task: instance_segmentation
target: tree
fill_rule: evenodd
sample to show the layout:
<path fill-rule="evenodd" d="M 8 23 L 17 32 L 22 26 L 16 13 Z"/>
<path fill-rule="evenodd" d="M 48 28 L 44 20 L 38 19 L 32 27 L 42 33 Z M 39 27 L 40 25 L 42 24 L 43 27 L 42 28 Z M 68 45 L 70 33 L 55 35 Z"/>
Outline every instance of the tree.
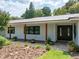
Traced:
<path fill-rule="evenodd" d="M 69 7 L 73 5 L 73 4 L 77 2 L 77 0 L 69 0 L 65 5 L 64 7 L 68 9 L 69 9 Z"/>
<path fill-rule="evenodd" d="M 35 15 L 35 11 L 33 3 L 31 1 L 29 8 L 29 12 L 30 10 L 29 14 L 30 18 L 33 18 Z"/>
<path fill-rule="evenodd" d="M 30 18 L 30 14 L 29 16 L 30 12 L 26 7 L 26 9 L 25 13 L 20 17 L 26 18 L 24 19 Z"/>
<path fill-rule="evenodd" d="M 22 18 L 15 16 L 14 16 L 9 17 L 12 19 L 10 20 L 18 20 Z"/>
<path fill-rule="evenodd" d="M 36 11 L 35 9 L 35 17 L 42 17 L 44 15 L 41 9 L 37 9 Z"/>
<path fill-rule="evenodd" d="M 62 15 L 67 13 L 67 9 L 65 8 L 57 8 L 59 9 L 55 9 L 53 13 L 53 15 Z"/>
<path fill-rule="evenodd" d="M 69 13 L 72 13 L 70 14 L 75 13 L 79 13 L 79 2 L 77 3 L 76 3 L 69 8 Z"/>
<path fill-rule="evenodd" d="M 10 19 L 10 14 L 4 11 L 1 11 L 0 9 L 0 30 L 4 30 L 4 28 L 8 23 L 8 22 Z"/>
<path fill-rule="evenodd" d="M 61 15 L 69 13 L 77 13 L 78 12 L 78 8 L 79 8 L 77 5 L 75 7 L 74 3 L 75 5 L 78 1 L 79 3 L 79 0 L 70 0 L 62 7 L 54 10 L 53 14 L 56 15 Z"/>
<path fill-rule="evenodd" d="M 48 7 L 43 7 L 42 11 L 44 15 L 45 16 L 51 16 L 51 9 Z"/>
<path fill-rule="evenodd" d="M 22 17 L 26 19 L 28 18 L 32 18 L 35 17 L 35 10 L 32 2 L 31 2 L 28 10 L 27 7 L 25 13 L 20 17 Z"/>

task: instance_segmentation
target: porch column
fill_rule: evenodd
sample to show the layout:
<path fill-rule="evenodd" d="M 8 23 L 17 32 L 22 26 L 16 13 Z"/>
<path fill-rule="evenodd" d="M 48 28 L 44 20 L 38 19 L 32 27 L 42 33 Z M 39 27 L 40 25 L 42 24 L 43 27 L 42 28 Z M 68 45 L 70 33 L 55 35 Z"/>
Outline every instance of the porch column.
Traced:
<path fill-rule="evenodd" d="M 11 39 L 11 24 L 8 28 L 9 34 L 9 39 Z"/>
<path fill-rule="evenodd" d="M 26 30 L 27 28 L 25 27 L 27 27 L 25 23 L 24 28 L 24 39 L 26 42 L 26 37 L 27 31 Z"/>
<path fill-rule="evenodd" d="M 75 40 L 74 36 L 75 32 L 74 28 L 75 24 L 73 24 L 73 32 L 72 30 L 73 36 L 73 41 L 75 41 L 74 38 Z"/>
<path fill-rule="evenodd" d="M 77 25 L 77 29 L 76 34 L 77 32 L 76 39 L 76 43 L 79 47 L 79 22 L 78 20 L 76 27 Z"/>
<path fill-rule="evenodd" d="M 48 26 L 49 25 L 45 24 L 45 32 L 46 42 L 47 44 L 47 42 L 48 36 L 47 38 L 48 34 Z"/>

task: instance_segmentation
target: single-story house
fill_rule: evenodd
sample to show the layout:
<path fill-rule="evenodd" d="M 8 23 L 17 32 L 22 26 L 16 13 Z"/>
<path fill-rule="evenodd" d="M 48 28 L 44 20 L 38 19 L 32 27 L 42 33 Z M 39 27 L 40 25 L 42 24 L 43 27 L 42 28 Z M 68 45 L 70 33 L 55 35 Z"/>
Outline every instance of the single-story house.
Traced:
<path fill-rule="evenodd" d="M 5 33 L 5 37 L 9 38 L 11 36 L 11 37 L 12 39 L 15 35 L 18 39 L 24 39 L 25 38 L 25 34 L 23 33 L 26 33 L 26 39 L 30 40 L 33 39 L 41 41 L 44 41 L 49 38 L 54 42 L 62 40 L 63 41 L 69 41 L 73 40 L 77 44 L 79 45 L 79 14 L 69 14 L 67 15 L 52 16 L 44 17 L 39 17 L 28 19 L 13 20 L 10 20 L 6 28 Z M 11 35 L 9 34 L 10 30 L 11 31 Z M 25 28 L 26 26 L 26 30 Z"/>

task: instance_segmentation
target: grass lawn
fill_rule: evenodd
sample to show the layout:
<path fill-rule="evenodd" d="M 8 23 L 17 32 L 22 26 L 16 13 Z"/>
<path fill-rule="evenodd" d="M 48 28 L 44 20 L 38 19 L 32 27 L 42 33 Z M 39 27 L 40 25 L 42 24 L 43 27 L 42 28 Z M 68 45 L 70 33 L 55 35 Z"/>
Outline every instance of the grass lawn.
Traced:
<path fill-rule="evenodd" d="M 72 59 L 70 55 L 67 53 L 62 51 L 56 50 L 51 50 L 47 52 L 37 59 Z"/>

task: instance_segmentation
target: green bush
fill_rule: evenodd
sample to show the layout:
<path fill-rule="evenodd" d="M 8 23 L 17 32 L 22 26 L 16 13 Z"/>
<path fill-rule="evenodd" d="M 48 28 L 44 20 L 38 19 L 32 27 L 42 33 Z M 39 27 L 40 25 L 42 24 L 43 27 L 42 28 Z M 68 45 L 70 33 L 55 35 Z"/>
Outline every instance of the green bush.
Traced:
<path fill-rule="evenodd" d="M 68 45 L 69 47 L 69 51 L 76 52 L 76 51 L 79 52 L 79 46 L 77 45 L 72 41 L 70 41 Z"/>
<path fill-rule="evenodd" d="M 46 45 L 46 50 L 48 50 L 48 52 L 51 48 L 49 44 Z"/>
<path fill-rule="evenodd" d="M 75 47 L 75 43 L 72 41 L 70 41 L 68 42 L 69 46 L 74 47 Z"/>
<path fill-rule="evenodd" d="M 3 45 L 8 45 L 12 44 L 12 41 L 10 40 L 6 40 L 5 44 Z"/>
<path fill-rule="evenodd" d="M 18 38 L 15 36 L 13 38 L 14 41 L 17 41 Z"/>
<path fill-rule="evenodd" d="M 11 41 L 10 41 L 2 36 L 0 36 L 0 47 L 1 49 L 4 45 L 8 45 L 11 44 Z"/>
<path fill-rule="evenodd" d="M 37 40 L 33 39 L 32 38 L 31 43 L 35 43 L 36 41 Z"/>
<path fill-rule="evenodd" d="M 46 44 L 50 44 L 51 45 L 55 43 L 51 41 L 51 38 L 48 38 Z"/>
<path fill-rule="evenodd" d="M 36 45 L 35 48 L 37 49 L 42 47 L 40 45 Z"/>
<path fill-rule="evenodd" d="M 26 48 L 28 46 L 26 41 L 24 45 Z"/>

